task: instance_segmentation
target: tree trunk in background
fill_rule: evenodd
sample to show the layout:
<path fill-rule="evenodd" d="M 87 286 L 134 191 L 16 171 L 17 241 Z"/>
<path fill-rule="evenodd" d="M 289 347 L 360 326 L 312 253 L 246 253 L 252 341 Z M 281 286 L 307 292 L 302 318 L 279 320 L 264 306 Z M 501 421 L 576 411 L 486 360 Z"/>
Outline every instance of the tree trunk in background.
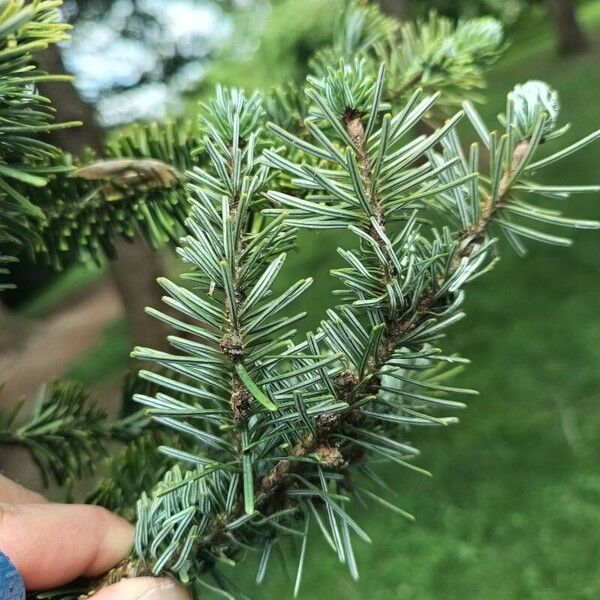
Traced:
<path fill-rule="evenodd" d="M 159 254 L 150 250 L 142 240 L 137 239 L 130 243 L 119 238 L 116 242 L 119 259 L 109 262 L 114 281 L 122 300 L 130 333 L 134 344 L 144 345 L 159 349 L 167 346 L 166 336 L 168 330 L 167 326 L 145 314 L 144 310 L 146 306 L 160 307 L 162 294 L 156 280 L 163 272 Z M 83 100 L 73 85 L 64 83 L 43 83 L 40 87 L 42 94 L 51 99 L 56 110 L 56 118 L 58 122 L 78 120 L 84 122 L 82 127 L 55 130 L 49 134 L 48 139 L 52 144 L 79 157 L 87 147 L 91 148 L 99 155 L 103 155 L 104 141 L 104 130 L 96 124 L 93 106 Z M 42 69 L 51 73 L 66 73 L 59 49 L 53 45 L 40 54 L 40 65 Z"/>
<path fill-rule="evenodd" d="M 588 42 L 584 33 L 578 22 L 574 4 L 572 0 L 546 0 L 546 4 L 549 17 L 557 33 L 557 47 L 560 54 L 567 55 L 577 54 L 584 51 L 588 48 Z"/>
<path fill-rule="evenodd" d="M 53 130 L 46 136 L 49 142 L 59 148 L 76 156 L 81 156 L 87 146 L 101 156 L 104 148 L 104 130 L 96 124 L 94 107 L 82 99 L 76 89 L 71 83 L 61 82 L 42 82 L 38 86 L 43 95 L 50 99 L 55 110 L 55 122 L 81 121 L 83 126 L 72 128 Z M 59 48 L 55 45 L 51 45 L 39 55 L 39 67 L 50 74 L 61 74 L 66 72 Z"/>
<path fill-rule="evenodd" d="M 162 304 L 162 291 L 155 279 L 165 274 L 156 254 L 152 253 L 142 240 L 131 242 L 123 238 L 118 238 L 115 243 L 118 256 L 117 260 L 111 261 L 110 266 L 114 281 L 119 291 L 127 317 L 128 324 L 134 344 L 157 349 L 167 349 L 168 344 L 167 337 L 172 332 L 167 325 L 146 314 L 144 309 L 148 306 L 156 308 L 160 308 Z M 148 260 L 150 254 L 152 260 Z"/>
<path fill-rule="evenodd" d="M 409 15 L 409 0 L 379 0 L 382 11 L 401 20 L 407 19 Z"/>

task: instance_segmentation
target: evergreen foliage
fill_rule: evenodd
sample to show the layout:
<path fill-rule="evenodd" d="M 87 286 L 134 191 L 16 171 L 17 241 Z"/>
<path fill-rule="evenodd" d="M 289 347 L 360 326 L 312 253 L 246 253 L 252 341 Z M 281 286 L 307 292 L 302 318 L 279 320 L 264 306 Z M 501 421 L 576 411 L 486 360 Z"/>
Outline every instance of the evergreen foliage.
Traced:
<path fill-rule="evenodd" d="M 460 80 L 467 98 L 475 61 L 454 64 L 463 77 L 449 78 L 451 86 L 431 95 L 422 89 L 399 91 L 386 78 L 386 63 L 377 66 L 359 52 L 357 57 L 334 62 L 307 78 L 305 126 L 299 132 L 271 122 L 262 133 L 257 98 L 218 89 L 215 103 L 205 107 L 207 170 L 195 170 L 190 188 L 192 211 L 180 254 L 192 267 L 189 289 L 164 280 L 165 303 L 183 314 L 181 319 L 149 311 L 190 336 L 170 338 L 175 354 L 137 348 L 134 355 L 170 369 L 177 377 L 141 373 L 163 389 L 154 396 L 137 396 L 156 421 L 192 443 L 193 450 L 169 446 L 162 451 L 177 462 L 150 496 L 143 495 L 138 505 L 136 555 L 152 574 L 172 572 L 198 590 L 211 589 L 231 598 L 241 594 L 219 568 L 219 563 L 237 563 L 249 550 L 259 554 L 258 583 L 265 577 L 273 550 L 289 538 L 299 549 L 295 589 L 299 589 L 311 529 L 320 533 L 354 577 L 359 576 L 353 549 L 354 540 L 371 541 L 352 515 L 354 502 L 378 504 L 410 519 L 372 468 L 381 459 L 424 473 L 414 460 L 419 451 L 409 443 L 410 429 L 419 426 L 443 426 L 456 422 L 454 413 L 473 390 L 454 387 L 447 380 L 466 362 L 442 347 L 445 330 L 462 318 L 466 284 L 488 271 L 495 264 L 495 231 L 503 233 L 519 253 L 528 240 L 565 245 L 569 240 L 546 230 L 545 224 L 575 228 L 599 228 L 595 221 L 570 219 L 524 200 L 530 196 L 557 197 L 600 190 L 598 186 L 546 186 L 535 182 L 535 172 L 596 140 L 598 132 L 543 159 L 538 156 L 540 144 L 561 137 L 556 93 L 540 81 L 517 86 L 508 96 L 500 134 L 485 125 L 470 102 L 437 129 L 426 134 L 414 129 L 459 101 L 449 90 Z M 295 228 L 350 230 L 356 237 L 355 247 L 337 251 L 345 263 L 331 274 L 340 280 L 338 308 L 327 311 L 317 331 L 300 338 L 293 327 L 301 316 L 282 311 L 310 284 L 305 279 L 278 295 L 274 281 L 286 258 L 277 254 L 292 245 Z M 491 20 L 460 23 L 465 46 L 489 58 Z M 455 127 L 465 114 L 479 138 L 465 153 Z M 485 174 L 480 173 L 483 151 L 489 156 Z"/>
<path fill-rule="evenodd" d="M 123 513 L 135 505 L 140 487 L 136 488 L 135 496 L 131 495 L 133 466 L 150 465 L 153 455 L 158 453 L 157 447 L 164 436 L 152 429 L 148 419 L 141 410 L 122 414 L 111 420 L 98 400 L 78 381 L 56 380 L 35 398 L 32 410 L 25 414 L 26 399 L 21 399 L 7 415 L 0 414 L 0 445 L 24 447 L 40 470 L 44 486 L 53 481 L 60 485 L 69 485 L 83 476 L 95 474 L 103 459 L 107 460 L 111 477 L 110 481 L 102 480 L 89 497 L 90 502 L 106 505 Z M 133 395 L 141 391 L 151 393 L 154 388 L 136 378 L 134 382 L 124 385 L 123 406 L 131 406 Z M 158 465 L 156 470 L 142 471 L 136 476 L 152 485 L 159 479 L 162 474 Z M 128 444 L 121 452 L 108 460 L 108 444 L 115 441 Z M 106 492 L 107 488 L 111 490 L 110 498 Z"/>
<path fill-rule="evenodd" d="M 93 156 L 83 165 L 74 165 L 71 156 L 62 156 L 61 161 L 69 169 L 68 177 L 61 172 L 50 176 L 48 183 L 39 193 L 37 202 L 44 212 L 45 222 L 41 230 L 41 241 L 32 250 L 57 269 L 73 258 L 82 262 L 89 257 L 99 263 L 103 257 L 115 258 L 114 240 L 118 236 L 132 238 L 138 232 L 151 248 L 157 248 L 169 242 L 174 243 L 183 231 L 182 227 L 187 211 L 183 192 L 186 171 L 198 163 L 194 151 L 198 144 L 197 126 L 187 121 L 180 121 L 159 126 L 155 123 L 132 126 L 109 139 L 106 150 L 108 159 L 97 161 Z"/>
<path fill-rule="evenodd" d="M 22 423 L 20 418 L 24 401 L 21 401 L 11 413 L 0 420 L 0 444 L 23 446 L 28 450 L 39 469 L 46 485 L 51 476 L 60 486 L 86 474 L 94 473 L 97 463 L 97 457 L 105 453 L 110 431 L 104 410 L 95 402 L 91 400 L 87 391 L 77 382 L 55 382 L 46 393 L 42 392 L 36 402 L 32 412 Z"/>
<path fill-rule="evenodd" d="M 40 135 L 57 128 L 76 126 L 80 123 L 53 123 L 54 110 L 49 101 L 38 93 L 36 85 L 43 81 L 70 80 L 68 76 L 43 73 L 36 65 L 35 55 L 51 44 L 66 39 L 69 26 L 60 22 L 61 0 L 9 0 L 0 4 L 0 108 L 2 141 L 0 150 L 0 265 L 15 260 L 10 255 L 25 251 L 59 268 L 72 258 L 101 260 L 104 255 L 114 258 L 114 238 L 119 235 L 129 238 L 139 231 L 152 248 L 178 239 L 186 212 L 183 196 L 184 173 L 198 162 L 192 151 L 198 146 L 198 132 L 195 123 L 185 122 L 134 126 L 112 138 L 106 148 L 107 161 L 96 161 L 91 153 L 86 159 L 86 164 L 73 164 L 73 158 L 40 139 Z"/>
<path fill-rule="evenodd" d="M 22 0 L 9 0 L 0 5 L 0 132 L 2 139 L 0 146 L 0 240 L 1 248 L 0 263 L 5 264 L 14 259 L 4 255 L 23 242 L 36 239 L 36 228 L 43 220 L 43 213 L 15 184 L 22 183 L 28 186 L 39 187 L 45 185 L 48 161 L 57 155 L 57 150 L 36 138 L 39 133 L 61 125 L 51 124 L 53 109 L 46 100 L 38 95 L 34 85 L 45 80 L 59 80 L 59 76 L 48 75 L 36 68 L 32 61 L 32 54 L 66 37 L 66 26 L 60 23 L 57 8 L 61 3 L 53 0 L 37 1 L 26 5 Z M 2 282 L 2 288 L 10 284 Z"/>
<path fill-rule="evenodd" d="M 451 385 L 449 379 L 467 363 L 443 345 L 446 330 L 462 319 L 466 285 L 492 268 L 497 254 L 496 235 L 501 233 L 520 254 L 530 241 L 564 245 L 570 242 L 553 228 L 598 228 L 597 222 L 567 218 L 534 200 L 600 192 L 600 186 L 546 185 L 536 182 L 536 173 L 597 140 L 600 131 L 562 148 L 558 95 L 543 82 L 527 82 L 511 91 L 497 127 L 487 127 L 473 106 L 484 84 L 483 70 L 502 50 L 502 28 L 490 18 L 452 23 L 433 14 L 425 21 L 401 26 L 369 5 L 350 1 L 331 47 L 316 54 L 304 91 L 289 86 L 268 96 L 218 87 L 213 100 L 202 106 L 200 124 L 142 128 L 113 142 L 109 159 L 72 168 L 68 157 L 46 156 L 44 190 L 39 203 L 39 238 L 31 246 L 59 265 L 62 251 L 92 257 L 111 251 L 114 235 L 131 235 L 138 226 L 153 246 L 176 237 L 185 217 L 185 233 L 177 252 L 190 269 L 181 284 L 161 278 L 167 310 L 150 307 L 147 312 L 173 326 L 172 353 L 137 347 L 132 354 L 157 367 L 139 372 L 148 389 L 135 390 L 134 398 L 143 408 L 111 426 L 100 425 L 101 413 L 85 405 L 80 388 L 57 388 L 18 432 L 9 416 L 4 441 L 24 443 L 61 480 L 89 464 L 92 449 L 110 436 L 131 442 L 109 467 L 111 475 L 89 498 L 129 516 L 138 494 L 135 550 L 128 562 L 107 575 L 105 583 L 127 574 L 172 574 L 191 584 L 198 595 L 208 590 L 227 598 L 245 597 L 220 569 L 253 553 L 258 557 L 257 583 L 266 577 L 274 551 L 289 559 L 288 542 L 296 546 L 295 594 L 300 590 L 305 558 L 317 531 L 355 579 L 358 573 L 353 544 L 372 541 L 356 519 L 354 506 L 372 504 L 411 519 L 373 466 L 383 461 L 426 474 L 416 461 L 419 452 L 409 440 L 413 428 L 450 426 L 472 390 Z M 337 307 L 325 313 L 316 331 L 303 334 L 294 303 L 313 281 L 307 276 L 285 290 L 277 283 L 290 250 L 295 250 L 297 229 L 345 230 L 353 234 L 354 244 L 338 250 L 341 265 L 331 273 L 339 282 Z M 477 140 L 466 147 L 456 128 L 461 120 L 470 123 Z M 13 179 L 34 186 L 30 170 Z M 540 154 L 542 143 L 555 146 L 552 154 Z M 34 223 L 28 213 L 20 223 Z"/>

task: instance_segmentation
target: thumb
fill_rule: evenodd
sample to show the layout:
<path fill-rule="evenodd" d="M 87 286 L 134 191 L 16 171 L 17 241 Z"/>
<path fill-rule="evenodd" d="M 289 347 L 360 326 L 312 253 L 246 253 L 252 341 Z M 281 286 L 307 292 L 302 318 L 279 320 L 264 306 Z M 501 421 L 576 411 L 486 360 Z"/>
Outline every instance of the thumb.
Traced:
<path fill-rule="evenodd" d="M 137 578 L 124 579 L 115 584 L 103 588 L 93 595 L 93 600 L 191 600 L 192 596 L 188 590 L 170 578 L 141 577 Z"/>

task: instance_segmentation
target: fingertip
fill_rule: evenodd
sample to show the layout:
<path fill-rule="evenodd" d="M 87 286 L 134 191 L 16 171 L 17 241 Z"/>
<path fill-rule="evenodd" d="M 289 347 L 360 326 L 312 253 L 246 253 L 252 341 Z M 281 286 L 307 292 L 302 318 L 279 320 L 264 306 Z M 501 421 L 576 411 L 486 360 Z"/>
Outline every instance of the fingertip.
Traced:
<path fill-rule="evenodd" d="M 41 504 L 18 504 L 14 505 L 0 505 L 0 516 L 2 520 L 0 531 L 0 548 L 10 558 L 24 578 L 27 589 L 34 590 L 58 586 L 73 580 L 82 575 L 93 576 L 105 573 L 127 556 L 133 544 L 134 528 L 127 521 L 101 507 L 85 505 Z"/>
<path fill-rule="evenodd" d="M 124 579 L 117 583 L 100 590 L 93 595 L 93 600 L 191 600 L 192 597 L 189 590 L 178 584 L 173 579 L 167 578 L 141 577 L 140 578 Z"/>

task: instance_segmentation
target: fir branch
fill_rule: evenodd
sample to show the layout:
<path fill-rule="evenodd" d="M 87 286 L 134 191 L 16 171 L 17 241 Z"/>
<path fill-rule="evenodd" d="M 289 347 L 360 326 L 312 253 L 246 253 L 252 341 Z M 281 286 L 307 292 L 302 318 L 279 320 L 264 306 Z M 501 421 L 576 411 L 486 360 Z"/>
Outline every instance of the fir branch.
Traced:
<path fill-rule="evenodd" d="M 505 49 L 503 28 L 500 22 L 490 17 L 462 19 L 456 23 L 431 11 L 426 19 L 404 23 L 400 26 L 398 39 L 387 47 L 384 54 L 379 56 L 380 61 L 384 59 L 390 70 L 390 88 L 389 97 L 402 101 L 420 85 L 428 92 L 442 91 L 440 100 L 436 106 L 436 114 L 427 115 L 426 122 L 434 124 L 468 98 L 473 101 L 481 101 L 481 90 L 485 88 L 484 70 L 495 62 Z"/>
<path fill-rule="evenodd" d="M 418 308 L 407 316 L 389 318 L 385 324 L 386 336 L 367 374 L 360 380 L 355 376 L 349 390 L 338 397 L 349 405 L 347 410 L 338 413 L 324 423 L 317 422 L 315 432 L 309 434 L 295 446 L 292 454 L 295 459 L 310 453 L 320 444 L 331 446 L 329 439 L 337 434 L 349 423 L 360 421 L 360 415 L 354 408 L 364 405 L 365 400 L 375 397 L 381 389 L 380 382 L 383 367 L 390 361 L 402 341 L 430 318 L 438 300 L 436 290 L 443 289 L 456 273 L 464 259 L 468 259 L 477 247 L 481 246 L 494 219 L 505 206 L 511 192 L 511 184 L 516 181 L 516 175 L 521 172 L 526 159 L 530 158 L 531 139 L 525 138 L 517 142 L 509 161 L 510 168 L 504 173 L 495 192 L 487 196 L 479 219 L 470 227 L 457 235 L 458 241 L 456 250 L 453 254 L 450 268 L 446 271 L 444 279 L 435 279 L 435 290 L 426 289 L 412 303 Z M 377 198 L 370 195 L 373 186 L 370 180 L 371 162 L 366 152 L 366 139 L 363 125 L 358 114 L 348 107 L 344 115 L 347 133 L 355 148 L 363 181 L 363 191 L 379 226 L 375 232 L 369 231 L 384 251 L 385 223 L 382 214 L 381 204 Z M 261 493 L 261 505 L 267 504 L 268 499 L 277 495 L 290 481 L 289 477 L 295 469 L 302 470 L 302 463 L 283 459 L 259 482 L 258 487 Z M 395 273 L 383 273 L 383 278 L 393 278 Z M 349 373 L 347 377 L 352 379 L 353 374 Z"/>
<path fill-rule="evenodd" d="M 55 161 L 55 172 L 49 176 L 47 185 L 39 191 L 36 202 L 45 215 L 46 223 L 40 230 L 40 241 L 33 245 L 33 252 L 57 269 L 74 258 L 80 262 L 90 258 L 98 262 L 106 256 L 113 259 L 116 254 L 114 243 L 116 236 L 131 238 L 138 232 L 151 248 L 158 248 L 167 243 L 175 244 L 183 231 L 183 224 L 190 210 L 183 193 L 186 182 L 185 173 L 199 162 L 197 150 L 200 145 L 200 132 L 197 124 L 187 120 L 161 125 L 154 123 L 132 126 L 112 137 L 107 144 L 106 153 L 110 158 L 100 161 L 93 159 L 83 165 L 74 165 L 71 157 L 66 155 Z"/>
<path fill-rule="evenodd" d="M 106 453 L 106 445 L 110 436 L 105 413 L 90 397 L 88 393 L 80 384 L 72 382 L 55 382 L 47 392 L 43 392 L 37 400 L 32 412 L 22 424 L 20 420 L 24 401 L 18 404 L 11 414 L 5 416 L 0 423 L 0 444 L 11 446 L 21 446 L 27 449 L 38 468 L 46 486 L 51 476 L 60 485 L 86 473 L 93 473 L 97 467 L 98 459 Z"/>
<path fill-rule="evenodd" d="M 432 106 L 429 100 L 410 99 L 405 110 L 395 117 L 378 117 L 382 74 L 369 84 L 345 67 L 329 76 L 336 80 L 314 83 L 324 93 L 313 112 L 346 151 L 346 158 L 318 133 L 319 153 L 328 154 L 338 170 L 295 164 L 268 151 L 262 160 L 290 171 L 297 187 L 318 190 L 322 185 L 330 195 L 304 201 L 274 191 L 266 195 L 297 210 L 289 219 L 312 221 L 317 215 L 326 214 L 332 225 L 351 228 L 363 244 L 358 254 L 340 251 L 356 269 L 338 273 L 351 287 L 346 296 L 356 300 L 329 313 L 317 335 L 293 345 L 270 362 L 260 353 L 264 376 L 244 383 L 248 390 L 276 381 L 283 385 L 273 398 L 299 398 L 288 390 L 309 383 L 295 378 L 304 373 L 325 386 L 312 393 L 331 393 L 336 405 L 311 418 L 301 398 L 294 415 L 286 416 L 285 402 L 279 401 L 272 423 L 292 417 L 301 425 L 297 434 L 269 433 L 267 412 L 259 412 L 259 420 L 248 421 L 264 449 L 261 456 L 276 462 L 266 470 L 257 467 L 259 456 L 247 463 L 253 478 L 221 452 L 233 446 L 209 434 L 169 421 L 177 430 L 188 431 L 212 448 L 208 456 L 186 455 L 198 464 L 198 470 L 183 474 L 177 470 L 170 472 L 151 500 L 143 498 L 139 505 L 137 550 L 141 561 L 153 575 L 168 570 L 201 582 L 205 572 L 214 572 L 216 557 L 235 555 L 238 535 L 249 545 L 269 543 L 271 533 L 254 529 L 260 518 L 287 532 L 285 514 L 305 522 L 324 508 L 338 555 L 348 558 L 352 573 L 356 574 L 350 539 L 344 532 L 348 526 L 366 540 L 366 535 L 339 504 L 339 487 L 352 491 L 348 469 L 366 470 L 370 455 L 379 455 L 421 472 L 406 459 L 418 451 L 398 439 L 400 425 L 447 425 L 455 419 L 435 416 L 427 407 L 458 408 L 463 404 L 443 397 L 449 393 L 473 393 L 441 384 L 432 343 L 444 329 L 461 317 L 462 286 L 489 266 L 485 261 L 493 242 L 487 231 L 512 201 L 512 194 L 533 155 L 530 147 L 540 141 L 533 137 L 513 141 L 512 154 L 500 153 L 492 158 L 489 191 L 482 201 L 479 187 L 470 185 L 476 171 L 449 182 L 447 178 L 465 161 L 450 155 L 456 148 L 453 118 L 440 130 L 401 147 L 398 140 Z M 451 235 L 448 230 L 419 232 L 414 212 L 405 212 L 403 232 L 393 238 L 387 227 L 397 216 L 397 195 L 388 191 L 397 188 L 410 198 L 436 199 L 429 208 L 423 200 L 414 204 L 420 211 L 438 207 L 437 201 L 463 215 L 464 228 Z M 204 274 L 198 281 L 219 283 L 225 309 L 203 308 L 203 319 L 231 336 L 236 313 L 244 307 L 233 304 L 235 285 L 228 293 L 218 257 L 207 259 L 210 264 L 195 263 Z M 206 410 L 168 402 L 163 397 L 139 399 L 156 414 L 202 414 Z M 212 242 L 205 229 L 193 228 L 198 240 L 205 240 L 204 253 L 222 243 L 235 256 L 227 228 L 220 225 Z M 221 347 L 232 363 L 232 382 L 242 372 L 232 362 L 251 358 L 242 352 L 243 343 Z M 202 494 L 201 522 L 195 521 L 185 502 L 186 494 Z M 311 154 L 314 147 L 275 127 L 274 132 Z M 146 353 L 141 354 L 173 368 L 186 359 Z M 180 309 L 200 303 L 200 299 L 177 292 Z M 159 550 L 144 550 L 154 535 L 168 537 Z M 224 195 L 213 177 L 204 173 L 198 181 Z M 277 458 L 277 447 L 270 438 L 291 444 L 284 457 Z M 212 162 L 224 165 L 221 176 L 226 182 L 231 175 L 215 152 Z M 191 237 L 185 255 L 202 250 Z M 359 276 L 372 282 L 370 290 L 353 282 Z M 311 502 L 295 500 L 314 497 L 324 504 L 317 510 Z M 336 366 L 315 378 L 321 363 Z M 425 165 L 410 169 L 425 153 L 429 159 Z M 409 170 L 400 176 L 393 170 L 400 162 Z M 435 144 L 442 144 L 444 156 L 433 155 Z M 296 354 L 301 362 L 290 370 L 289 362 Z M 223 345 L 223 337 L 200 334 Z M 169 533 L 163 528 L 177 521 L 178 528 Z M 321 343 L 329 345 L 330 357 L 319 349 Z M 224 216 L 230 216 L 229 202 L 224 202 Z M 172 450 L 170 455 L 185 458 L 186 453 Z M 375 117 L 381 124 L 379 131 L 372 128 Z M 344 104 L 347 97 L 356 99 L 356 105 Z M 244 438 L 242 448 L 249 447 L 250 437 Z M 331 197 L 341 206 L 332 210 Z M 220 398 L 231 406 L 231 396 Z M 500 178 L 498 164 L 506 166 Z M 151 522 L 147 515 L 162 515 Z M 211 219 L 220 223 L 216 210 Z M 390 502 L 374 495 L 385 506 Z M 453 364 L 459 360 L 439 357 Z M 434 238 L 428 243 L 425 232 Z M 204 379 L 197 370 L 194 377 Z"/>
<path fill-rule="evenodd" d="M 57 149 L 39 139 L 38 134 L 57 128 L 73 126 L 77 123 L 53 124 L 53 109 L 47 100 L 39 95 L 36 84 L 46 81 L 62 81 L 71 79 L 62 75 L 53 75 L 41 72 L 35 63 L 34 56 L 48 46 L 66 39 L 69 26 L 61 22 L 59 11 L 60 1 L 48 0 L 25 3 L 21 0 L 8 0 L 3 2 L 0 15 L 0 115 L 0 243 L 3 247 L 3 253 L 15 254 L 23 244 L 39 243 L 39 228 L 44 222 L 44 214 L 31 198 L 32 187 L 38 190 L 46 184 L 48 174 L 52 172 L 47 162 L 55 159 L 60 153 Z"/>
<path fill-rule="evenodd" d="M 195 170 L 190 187 L 195 206 L 188 222 L 190 232 L 179 252 L 195 269 L 187 277 L 193 290 L 165 281 L 166 303 L 188 317 L 180 320 L 152 309 L 152 313 L 196 338 L 170 338 L 179 355 L 138 348 L 136 355 L 169 368 L 172 375 L 142 374 L 168 392 L 137 396 L 154 420 L 191 440 L 191 448 L 170 446 L 162 449 L 166 455 L 194 467 L 185 473 L 177 464 L 152 492 L 139 500 L 135 553 L 127 565 L 151 574 L 171 572 L 200 589 L 211 588 L 204 578 L 211 573 L 226 596 L 232 588 L 217 568 L 219 561 L 238 561 L 246 548 L 261 550 L 258 580 L 263 578 L 273 545 L 286 534 L 303 539 L 295 589 L 301 580 L 310 521 L 317 523 L 320 531 L 355 578 L 357 573 L 350 531 L 366 542 L 370 539 L 345 508 L 350 497 L 367 498 L 410 518 L 406 512 L 367 486 L 385 487 L 368 464 L 381 458 L 425 474 L 412 460 L 419 452 L 404 440 L 409 426 L 445 426 L 457 420 L 437 413 L 465 407 L 453 397 L 476 393 L 444 383 L 465 361 L 441 354 L 436 345 L 448 327 L 461 319 L 465 284 L 492 268 L 493 228 L 501 228 L 514 244 L 523 235 L 556 243 L 556 237 L 512 221 L 515 217 L 578 227 L 597 227 L 596 223 L 571 220 L 521 202 L 522 193 L 557 195 L 593 189 L 588 186 L 540 186 L 531 180 L 535 153 L 541 141 L 558 137 L 553 93 L 542 84 L 524 85 L 509 95 L 502 137 L 490 132 L 469 103 L 464 110 L 490 154 L 489 176 L 479 175 L 479 146 L 474 144 L 466 158 L 455 130 L 461 114 L 456 115 L 431 134 L 406 139 L 413 128 L 433 112 L 439 97 L 412 93 L 400 110 L 388 114 L 383 67 L 376 74 L 360 59 L 308 78 L 309 116 L 301 133 L 286 131 L 280 123 L 269 128 L 291 151 L 285 152 L 263 137 L 268 148 L 257 158 L 258 144 L 232 143 L 258 130 L 258 111 L 240 109 L 248 99 L 219 89 L 208 119 L 205 146 L 211 170 Z M 328 312 L 317 331 L 296 342 L 289 327 L 301 316 L 275 316 L 307 287 L 303 280 L 274 299 L 271 286 L 284 261 L 279 252 L 292 246 L 292 227 L 350 229 L 358 242 L 357 249 L 337 251 L 348 265 L 332 272 L 342 283 L 340 306 Z M 491 49 L 467 27 L 462 32 L 473 54 Z M 593 135 L 548 159 L 549 164 L 597 138 Z M 250 413 L 240 410 L 239 390 L 252 397 Z M 240 214 L 262 211 L 249 231 Z M 268 181 L 284 185 L 286 191 L 266 188 Z M 444 225 L 439 229 L 427 219 L 432 216 Z M 247 195 L 238 193 L 245 175 Z"/>

